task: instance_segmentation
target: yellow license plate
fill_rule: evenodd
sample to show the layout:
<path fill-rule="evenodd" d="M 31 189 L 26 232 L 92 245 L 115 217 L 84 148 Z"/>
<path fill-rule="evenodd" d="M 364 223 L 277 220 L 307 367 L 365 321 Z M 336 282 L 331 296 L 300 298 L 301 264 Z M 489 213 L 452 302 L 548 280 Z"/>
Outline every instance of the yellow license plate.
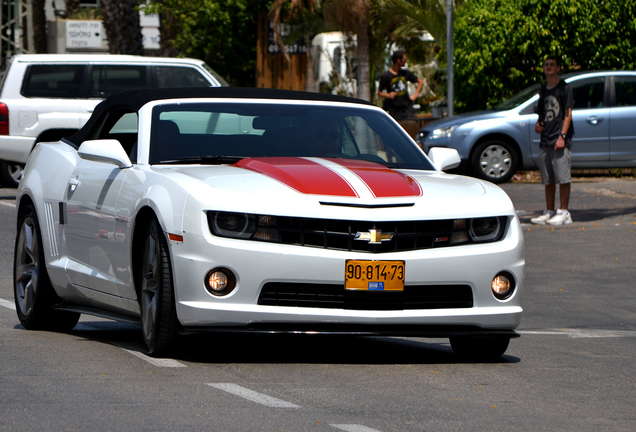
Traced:
<path fill-rule="evenodd" d="M 347 260 L 345 268 L 345 290 L 352 290 L 387 291 L 403 291 L 404 287 L 405 273 L 405 261 L 383 261 L 361 260 Z"/>

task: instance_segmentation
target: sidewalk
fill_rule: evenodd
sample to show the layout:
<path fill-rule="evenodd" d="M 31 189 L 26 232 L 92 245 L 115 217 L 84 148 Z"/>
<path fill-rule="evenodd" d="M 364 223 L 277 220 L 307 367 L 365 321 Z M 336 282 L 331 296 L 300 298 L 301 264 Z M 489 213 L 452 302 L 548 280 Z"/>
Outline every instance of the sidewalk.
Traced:
<path fill-rule="evenodd" d="M 632 177 L 615 178 L 607 177 L 578 177 L 573 179 L 571 191 L 569 208 L 574 222 L 590 222 L 625 215 L 632 215 L 636 218 L 636 180 Z M 512 200 L 522 223 L 530 223 L 530 219 L 543 213 L 545 209 L 545 202 L 544 185 L 533 180 L 529 182 L 520 181 L 500 185 Z M 557 189 L 556 203 L 558 208 L 559 199 L 558 186 Z"/>

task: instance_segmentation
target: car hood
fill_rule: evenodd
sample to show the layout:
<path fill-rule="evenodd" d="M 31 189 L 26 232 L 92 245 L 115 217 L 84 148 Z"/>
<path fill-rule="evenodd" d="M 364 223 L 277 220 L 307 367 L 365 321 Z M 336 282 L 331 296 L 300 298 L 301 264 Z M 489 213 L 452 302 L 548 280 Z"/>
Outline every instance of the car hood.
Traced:
<path fill-rule="evenodd" d="M 200 184 L 204 184 L 214 189 L 213 195 L 218 196 L 220 192 L 232 201 L 232 206 L 237 210 L 258 207 L 259 212 L 271 214 L 280 212 L 285 208 L 304 209 L 303 213 L 323 213 L 324 206 L 343 207 L 354 213 L 358 209 L 390 209 L 392 216 L 396 215 L 395 207 L 409 207 L 401 215 L 407 216 L 414 208 L 442 217 L 446 213 L 454 215 L 474 205 L 487 208 L 490 201 L 492 205 L 510 210 L 512 206 L 504 192 L 494 185 L 473 178 L 446 174 L 435 171 L 393 170 L 379 164 L 360 160 L 309 158 L 247 158 L 234 165 L 210 166 L 177 166 L 165 168 L 179 173 Z M 190 185 L 187 189 L 191 195 L 197 195 L 200 201 L 209 200 L 212 191 Z M 503 206 L 493 204 L 498 201 L 510 203 Z"/>
<path fill-rule="evenodd" d="M 490 119 L 504 116 L 506 111 L 490 110 L 481 110 L 452 116 L 452 117 L 445 118 L 431 122 L 425 125 L 421 130 L 431 131 L 438 128 L 468 123 L 473 121 Z"/>

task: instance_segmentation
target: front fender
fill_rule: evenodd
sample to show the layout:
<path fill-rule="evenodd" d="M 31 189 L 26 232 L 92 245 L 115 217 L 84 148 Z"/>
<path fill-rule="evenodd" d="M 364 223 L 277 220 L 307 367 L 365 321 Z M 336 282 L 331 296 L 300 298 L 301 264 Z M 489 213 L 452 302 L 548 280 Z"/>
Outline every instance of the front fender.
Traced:
<path fill-rule="evenodd" d="M 39 143 L 29 157 L 23 173 L 23 177 L 16 193 L 16 206 L 18 213 L 23 206 L 23 198 L 28 195 L 35 205 L 40 219 L 44 213 L 43 206 L 45 202 L 56 204 L 63 201 L 65 196 L 71 174 L 80 160 L 75 150 L 63 142 L 55 143 Z M 56 222 L 59 222 L 59 208 L 53 204 L 53 216 Z M 43 233 L 43 239 L 48 233 Z M 47 247 L 45 241 L 45 253 Z"/>
<path fill-rule="evenodd" d="M 449 147 L 457 150 L 463 162 L 469 162 L 473 151 L 477 144 L 490 138 L 497 139 L 503 139 L 517 144 L 521 163 L 525 165 L 531 157 L 530 137 L 531 127 L 536 122 L 536 118 L 532 121 L 531 117 L 536 115 L 517 116 L 514 120 L 499 118 L 476 121 L 462 125 L 455 130 L 450 141 Z"/>
<path fill-rule="evenodd" d="M 146 166 L 134 168 L 129 170 L 126 178 L 126 182 L 120 194 L 118 213 L 121 217 L 135 218 L 144 207 L 151 207 L 165 233 L 182 234 L 183 227 L 184 208 L 188 193 L 183 187 L 165 176 L 159 175 Z"/>

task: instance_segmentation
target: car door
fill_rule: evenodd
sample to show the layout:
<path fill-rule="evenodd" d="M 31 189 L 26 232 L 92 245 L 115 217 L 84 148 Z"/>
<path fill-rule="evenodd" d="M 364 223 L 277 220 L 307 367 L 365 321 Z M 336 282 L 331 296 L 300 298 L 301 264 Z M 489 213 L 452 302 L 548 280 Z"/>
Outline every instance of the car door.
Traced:
<path fill-rule="evenodd" d="M 129 217 L 119 217 L 118 212 L 119 193 L 126 180 L 129 169 L 122 169 L 110 163 L 81 160 L 69 178 L 66 201 L 67 222 L 65 228 L 68 258 L 67 273 L 72 283 L 101 292 L 120 297 L 135 299 L 134 287 L 131 282 L 128 246 L 128 225 Z M 121 116 L 118 120 L 106 121 L 101 129 L 98 139 L 119 139 L 129 154 L 133 153 L 137 125 L 135 112 Z M 134 130 L 130 129 L 134 122 Z"/>
<path fill-rule="evenodd" d="M 618 75 L 613 77 L 614 83 L 614 91 L 612 108 L 610 114 L 610 161 L 621 161 L 636 160 L 636 75 Z"/>
<path fill-rule="evenodd" d="M 572 153 L 572 163 L 585 162 L 609 161 L 609 137 L 610 115 L 608 104 L 609 98 L 606 94 L 606 77 L 599 77 L 587 78 L 569 82 L 573 92 L 574 103 L 572 111 L 574 131 Z"/>

